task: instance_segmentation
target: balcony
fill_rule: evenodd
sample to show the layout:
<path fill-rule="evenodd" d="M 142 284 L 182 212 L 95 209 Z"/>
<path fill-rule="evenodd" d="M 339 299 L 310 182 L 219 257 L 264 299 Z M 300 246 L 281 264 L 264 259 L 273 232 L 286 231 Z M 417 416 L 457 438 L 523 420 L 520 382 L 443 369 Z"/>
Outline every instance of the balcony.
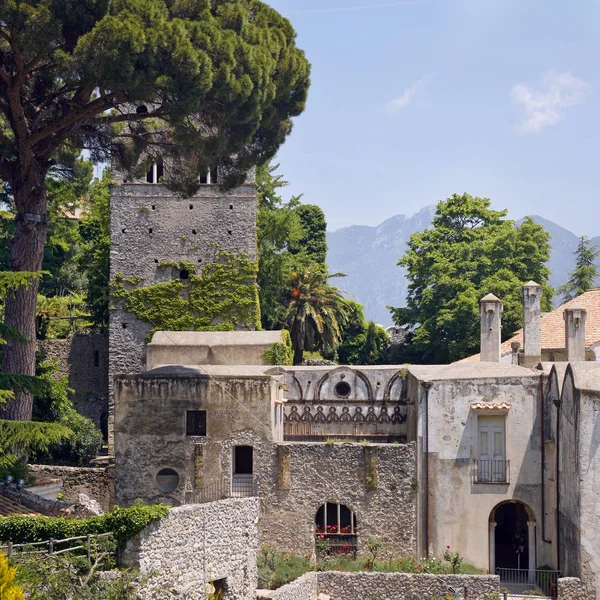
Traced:
<path fill-rule="evenodd" d="M 477 483 L 500 483 L 505 484 L 510 482 L 510 461 L 505 460 L 489 459 L 482 460 L 480 459 L 474 459 L 475 481 Z"/>

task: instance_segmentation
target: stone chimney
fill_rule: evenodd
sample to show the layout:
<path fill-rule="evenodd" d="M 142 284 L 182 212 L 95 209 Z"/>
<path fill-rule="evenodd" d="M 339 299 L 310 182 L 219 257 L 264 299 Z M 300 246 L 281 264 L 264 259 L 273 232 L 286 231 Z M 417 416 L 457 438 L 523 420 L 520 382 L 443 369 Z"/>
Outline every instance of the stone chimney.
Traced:
<path fill-rule="evenodd" d="M 542 292 L 540 284 L 530 281 L 522 287 L 523 315 L 523 352 L 520 363 L 525 367 L 535 367 L 541 360 L 541 296 Z"/>
<path fill-rule="evenodd" d="M 503 310 L 503 304 L 496 296 L 490 293 L 481 299 L 480 304 L 481 329 L 480 358 L 480 362 L 500 362 L 501 324 L 501 317 Z"/>
<path fill-rule="evenodd" d="M 511 343 L 511 364 L 516 365 L 520 364 L 519 363 L 519 353 L 520 347 L 521 345 L 519 341 L 514 341 L 512 342 Z"/>
<path fill-rule="evenodd" d="M 585 327 L 587 312 L 585 308 L 577 303 L 573 303 L 569 307 L 565 309 L 563 315 L 565 322 L 565 342 L 566 360 L 570 362 L 577 361 L 585 361 Z"/>

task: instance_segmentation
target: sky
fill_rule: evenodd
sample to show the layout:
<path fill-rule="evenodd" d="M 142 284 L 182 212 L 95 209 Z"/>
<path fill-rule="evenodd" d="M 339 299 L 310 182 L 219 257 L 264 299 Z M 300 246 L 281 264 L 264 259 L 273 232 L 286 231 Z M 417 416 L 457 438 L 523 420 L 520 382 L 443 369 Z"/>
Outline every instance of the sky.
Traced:
<path fill-rule="evenodd" d="M 303 201 L 323 207 L 330 231 L 353 224 L 375 225 L 396 214 L 409 215 L 452 194 L 464 192 L 491 199 L 494 209 L 508 209 L 511 219 L 535 213 L 553 221 L 579 235 L 600 236 L 600 94 L 600 2 L 590 0 L 266 0 L 290 20 L 298 34 L 297 42 L 312 64 L 312 83 L 305 112 L 295 120 L 293 131 L 278 153 L 279 171 L 290 184 L 286 194 L 304 194 Z"/>

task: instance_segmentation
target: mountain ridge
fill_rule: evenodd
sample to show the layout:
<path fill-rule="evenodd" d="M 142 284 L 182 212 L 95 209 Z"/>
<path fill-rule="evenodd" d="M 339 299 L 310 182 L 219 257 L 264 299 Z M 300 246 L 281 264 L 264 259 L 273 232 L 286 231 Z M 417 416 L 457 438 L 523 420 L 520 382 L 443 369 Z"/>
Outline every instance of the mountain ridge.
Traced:
<path fill-rule="evenodd" d="M 333 283 L 350 294 L 351 298 L 363 304 L 367 318 L 385 325 L 391 324 L 391 318 L 386 306 L 404 306 L 407 288 L 406 269 L 397 265 L 397 261 L 404 253 L 411 235 L 428 227 L 435 213 L 435 205 L 431 203 L 410 216 L 399 214 L 386 219 L 377 225 L 351 225 L 327 233 L 328 252 L 327 259 L 331 273 L 343 272 L 347 277 L 331 279 Z M 535 222 L 544 226 L 551 236 L 551 257 L 547 264 L 551 271 L 549 283 L 555 288 L 566 281 L 574 266 L 574 255 L 580 237 L 565 228 L 539 215 L 530 215 Z M 590 240 L 600 247 L 600 236 L 596 236 Z M 523 223 L 524 217 L 516 222 Z M 555 297 L 555 305 L 560 300 Z"/>

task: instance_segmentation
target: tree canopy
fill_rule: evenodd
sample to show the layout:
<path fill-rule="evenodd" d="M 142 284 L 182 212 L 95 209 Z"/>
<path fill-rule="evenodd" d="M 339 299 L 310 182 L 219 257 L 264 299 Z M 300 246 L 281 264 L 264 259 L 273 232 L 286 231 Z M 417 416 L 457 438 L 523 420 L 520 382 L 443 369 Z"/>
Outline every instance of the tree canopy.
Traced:
<path fill-rule="evenodd" d="M 546 266 L 550 252 L 549 234 L 542 227 L 527 217 L 518 228 L 515 222 L 505 218 L 508 211 L 497 211 L 490 209 L 490 199 L 455 194 L 438 204 L 431 228 L 411 236 L 406 254 L 397 263 L 406 267 L 409 282 L 406 307 L 391 309 L 395 323 L 408 329 L 403 360 L 426 363 L 448 363 L 477 352 L 479 348 L 480 327 L 479 318 L 479 299 L 491 292 L 504 302 L 502 337 L 507 340 L 522 324 L 521 285 L 531 279 L 543 286 L 542 310 L 550 310 L 553 291 L 548 285 L 549 270 Z"/>
<path fill-rule="evenodd" d="M 574 253 L 575 259 L 575 269 L 569 275 L 569 280 L 564 284 L 557 288 L 557 293 L 562 296 L 562 301 L 567 302 L 593 288 L 596 284 L 600 269 L 596 261 L 600 254 L 600 248 L 596 247 L 587 237 L 583 236 L 579 240 L 578 246 Z"/>
<path fill-rule="evenodd" d="M 290 332 L 294 352 L 293 365 L 302 365 L 304 350 L 308 348 L 328 352 L 332 352 L 342 339 L 342 333 L 346 320 L 347 302 L 338 289 L 328 284 L 327 280 L 335 275 L 329 275 L 319 270 L 305 270 L 289 274 L 289 282 L 281 301 L 287 306 L 286 324 Z"/>
<path fill-rule="evenodd" d="M 257 0 L 9 0 L 0 6 L 0 176 L 12 198 L 15 210 L 15 231 L 10 246 L 10 271 L 34 274 L 41 270 L 48 225 L 48 207 L 45 181 L 50 169 L 63 173 L 75 167 L 74 157 L 86 148 L 94 159 L 114 160 L 126 174 L 136 175 L 146 169 L 147 161 L 169 158 L 162 182 L 187 195 L 199 186 L 198 174 L 209 167 L 220 167 L 225 188 L 241 183 L 249 168 L 272 157 L 291 129 L 291 118 L 303 112 L 309 81 L 309 65 L 302 51 L 296 47 L 294 30 L 288 21 L 267 5 Z M 35 368 L 35 311 L 39 278 L 30 278 L 5 298 L 5 324 L 20 334 L 21 342 L 9 339 L 2 353 L 2 371 L 33 376 Z M 31 419 L 32 401 L 26 394 L 0 411 L 7 418 Z"/>

